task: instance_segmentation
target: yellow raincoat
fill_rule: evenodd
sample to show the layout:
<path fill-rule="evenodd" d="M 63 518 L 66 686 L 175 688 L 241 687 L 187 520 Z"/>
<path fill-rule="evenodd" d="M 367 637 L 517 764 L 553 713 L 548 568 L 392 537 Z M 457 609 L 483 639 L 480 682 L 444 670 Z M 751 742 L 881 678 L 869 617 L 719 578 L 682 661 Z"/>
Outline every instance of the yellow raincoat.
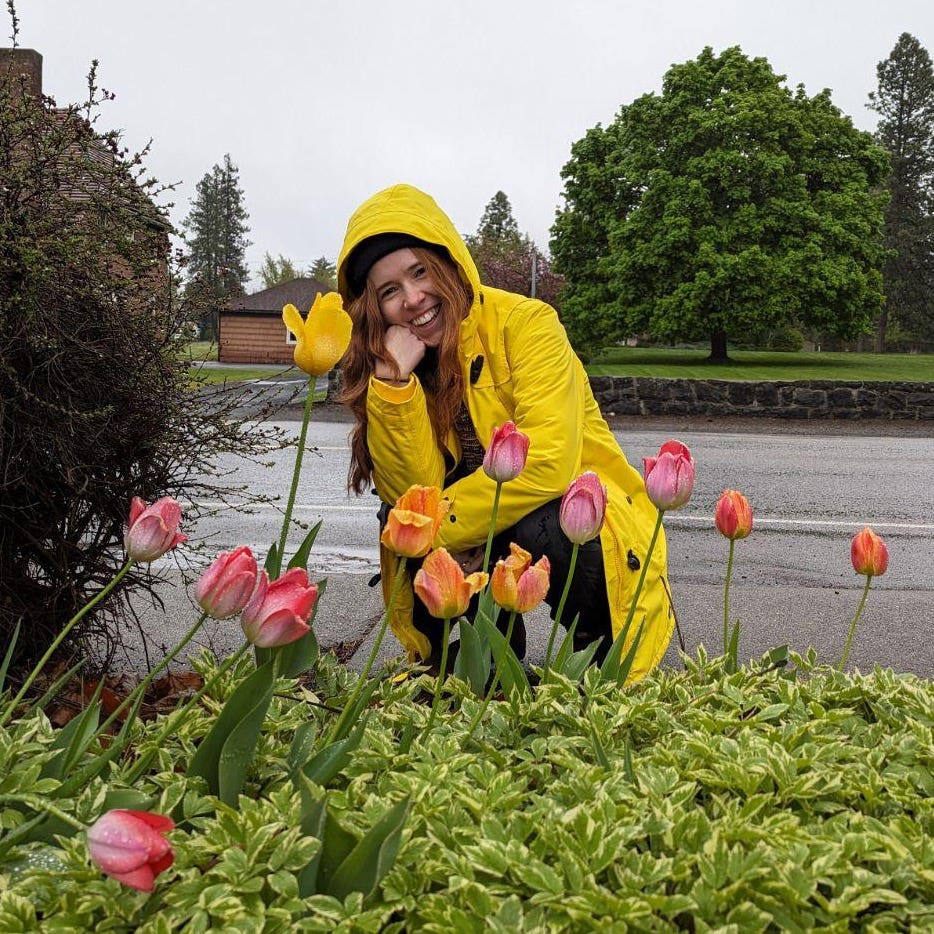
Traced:
<path fill-rule="evenodd" d="M 574 353 L 554 309 L 543 302 L 481 285 L 476 265 L 452 223 L 431 197 L 409 185 L 396 185 L 372 196 L 351 216 L 338 264 L 339 289 L 346 301 L 353 298 L 347 282 L 347 257 L 362 240 L 381 233 L 406 233 L 446 248 L 474 293 L 473 305 L 460 330 L 460 354 L 467 406 L 479 440 L 487 446 L 495 428 L 510 420 L 531 439 L 527 464 L 518 478 L 502 486 L 496 532 L 506 529 L 535 508 L 562 496 L 570 482 L 588 469 L 597 473 L 609 491 L 606 521 L 600 536 L 614 637 L 624 624 L 640 572 L 631 568 L 643 562 L 658 513 L 647 497 L 641 475 L 629 465 L 599 410 L 582 364 Z M 367 440 L 374 466 L 374 483 L 380 499 L 391 504 L 413 483 L 443 487 L 451 506 L 435 544 L 454 552 L 486 543 L 496 485 L 481 469 L 445 487 L 445 458 L 435 442 L 422 386 L 414 373 L 406 386 L 391 386 L 371 378 L 367 401 Z M 646 624 L 629 680 L 639 679 L 659 662 L 669 643 L 674 621 L 666 580 L 666 545 L 663 533 L 659 534 L 629 636 L 631 640 L 643 618 Z M 430 641 L 412 625 L 413 590 L 402 585 L 390 625 L 412 660 L 430 655 Z M 381 547 L 381 566 L 385 600 L 395 573 L 396 556 Z M 447 447 L 456 461 L 460 459 L 460 441 L 452 431 Z M 471 366 L 482 356 L 478 379 L 471 381 Z"/>

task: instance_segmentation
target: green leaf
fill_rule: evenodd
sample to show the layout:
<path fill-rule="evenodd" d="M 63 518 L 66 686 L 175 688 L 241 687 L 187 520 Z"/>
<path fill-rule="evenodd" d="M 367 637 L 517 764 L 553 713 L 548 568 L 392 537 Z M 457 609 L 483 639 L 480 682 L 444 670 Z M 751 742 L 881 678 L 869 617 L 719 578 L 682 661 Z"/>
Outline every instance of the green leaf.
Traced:
<path fill-rule="evenodd" d="M 484 696 L 492 668 L 492 657 L 488 642 L 481 637 L 475 625 L 463 618 L 460 622 L 460 647 L 454 666 L 454 674 L 469 684 L 477 696 Z"/>
<path fill-rule="evenodd" d="M 526 696 L 530 690 L 528 678 L 517 657 L 503 635 L 485 614 L 477 613 L 475 624 L 490 646 L 497 668 L 497 675 L 504 692 L 509 696 Z"/>
<path fill-rule="evenodd" d="M 303 540 L 298 549 L 289 562 L 287 569 L 298 567 L 306 571 L 311 548 L 322 525 L 323 520 L 319 520 L 309 531 Z"/>
<path fill-rule="evenodd" d="M 317 723 L 311 721 L 300 723 L 296 730 L 289 751 L 287 762 L 290 774 L 296 773 L 308 760 L 313 750 L 318 731 Z"/>
<path fill-rule="evenodd" d="M 589 730 L 592 744 L 594 749 L 595 757 L 599 765 L 608 771 L 611 771 L 611 765 L 599 736 L 597 730 L 592 721 L 589 724 Z"/>
<path fill-rule="evenodd" d="M 88 747 L 95 736 L 100 722 L 100 697 L 104 684 L 101 678 L 86 708 L 57 733 L 51 747 L 59 752 L 44 764 L 41 776 L 62 779 Z"/>
<path fill-rule="evenodd" d="M 299 789 L 301 801 L 301 812 L 299 822 L 299 827 L 302 835 L 314 837 L 322 841 L 322 845 L 311 859 L 297 874 L 297 878 L 300 897 L 304 898 L 317 894 L 317 884 L 320 864 L 324 850 L 325 831 L 327 820 L 327 800 L 324 790 L 300 772 L 296 777 L 295 781 Z"/>
<path fill-rule="evenodd" d="M 556 654 L 552 662 L 551 667 L 558 671 L 562 671 L 563 666 L 573 651 L 573 637 L 580 619 L 579 613 L 576 613 L 571 624 L 568 628 Z"/>
<path fill-rule="evenodd" d="M 584 648 L 572 654 L 564 663 L 561 668 L 556 669 L 574 683 L 580 682 L 585 672 L 590 665 L 599 646 L 599 642 L 595 641 Z"/>
<path fill-rule="evenodd" d="M 6 677 L 20 630 L 22 620 L 20 618 L 15 625 L 11 640 L 3 661 L 0 665 L 0 693 L 2 693 L 5 683 Z"/>
<path fill-rule="evenodd" d="M 228 804 L 235 804 L 272 696 L 275 679 L 274 665 L 269 664 L 257 669 L 241 682 L 228 699 L 213 726 L 196 751 L 187 770 L 187 775 L 202 777 L 206 780 L 209 792 L 218 796 Z"/>
<path fill-rule="evenodd" d="M 309 780 L 325 787 L 347 764 L 350 760 L 352 752 L 358 747 L 365 731 L 367 719 L 365 715 L 357 721 L 352 730 L 347 736 L 326 746 L 311 758 L 307 762 L 301 769 L 302 774 Z"/>
<path fill-rule="evenodd" d="M 280 677 L 295 678 L 314 668 L 320 656 L 319 644 L 314 630 L 310 629 L 305 635 L 289 644 L 270 650 Z"/>
<path fill-rule="evenodd" d="M 353 892 L 361 892 L 365 898 L 375 890 L 379 883 L 392 867 L 399 849 L 402 832 L 410 805 L 410 798 L 406 796 L 390 808 L 341 861 L 329 878 L 326 889 L 326 893 L 342 901 Z"/>
<path fill-rule="evenodd" d="M 738 668 L 738 649 L 740 629 L 740 621 L 738 618 L 735 622 L 730 634 L 729 643 L 727 654 L 727 662 L 726 669 L 728 673 L 732 674 L 736 672 Z"/>
<path fill-rule="evenodd" d="M 626 682 L 639 646 L 644 628 L 645 621 L 644 618 L 624 659 L 619 661 L 625 639 L 631 625 L 631 621 L 614 641 L 608 654 L 600 668 L 601 674 L 606 680 L 614 680 L 620 687 Z"/>

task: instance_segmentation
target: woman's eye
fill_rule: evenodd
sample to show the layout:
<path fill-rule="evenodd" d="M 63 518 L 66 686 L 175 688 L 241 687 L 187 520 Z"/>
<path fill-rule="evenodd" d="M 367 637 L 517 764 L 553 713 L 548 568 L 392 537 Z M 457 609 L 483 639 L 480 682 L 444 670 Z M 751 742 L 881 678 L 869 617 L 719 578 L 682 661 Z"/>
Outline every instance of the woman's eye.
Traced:
<path fill-rule="evenodd" d="M 390 296 L 395 291 L 394 287 L 388 287 L 379 293 L 380 300 L 384 300 Z"/>
<path fill-rule="evenodd" d="M 418 267 L 414 273 L 415 278 L 420 278 L 424 275 L 426 271 L 424 267 Z"/>

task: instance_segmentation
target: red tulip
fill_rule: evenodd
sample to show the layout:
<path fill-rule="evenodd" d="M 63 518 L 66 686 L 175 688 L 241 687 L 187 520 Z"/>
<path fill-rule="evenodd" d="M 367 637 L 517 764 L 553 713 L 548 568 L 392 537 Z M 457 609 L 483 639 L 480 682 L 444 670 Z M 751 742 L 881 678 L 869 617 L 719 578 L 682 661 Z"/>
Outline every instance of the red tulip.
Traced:
<path fill-rule="evenodd" d="M 559 523 L 564 533 L 572 543 L 582 544 L 594 538 L 599 534 L 604 522 L 607 499 L 607 492 L 596 473 L 588 471 L 575 479 L 568 487 L 561 501 L 559 512 Z"/>
<path fill-rule="evenodd" d="M 476 572 L 465 576 L 462 568 L 445 548 L 439 548 L 428 555 L 417 572 L 413 582 L 414 589 L 432 616 L 443 619 L 452 619 L 461 616 L 467 609 L 471 597 L 485 586 L 489 576 L 484 572 Z"/>
<path fill-rule="evenodd" d="M 309 583 L 306 571 L 301 568 L 293 568 L 271 583 L 265 570 L 261 572 L 256 588 L 241 617 L 241 625 L 249 642 L 261 648 L 276 648 L 298 640 L 310 630 L 309 619 L 314 609 L 318 595 L 318 586 Z"/>
<path fill-rule="evenodd" d="M 170 497 L 163 497 L 151 505 L 147 505 L 140 497 L 133 497 L 130 509 L 128 525 L 124 540 L 128 556 L 135 561 L 151 562 L 186 540 L 186 536 L 178 532 L 181 516 L 181 509 L 177 501 Z"/>
<path fill-rule="evenodd" d="M 504 483 L 515 479 L 525 467 L 530 441 L 527 435 L 518 430 L 513 421 L 508 421 L 502 426 L 495 429 L 489 446 L 483 460 L 483 470 L 490 478 L 498 483 Z"/>
<path fill-rule="evenodd" d="M 147 893 L 153 890 L 155 877 L 172 865 L 174 858 L 172 848 L 163 835 L 174 827 L 174 822 L 168 817 L 143 811 L 119 810 L 106 811 L 86 832 L 91 859 L 104 873 L 133 888 Z"/>
<path fill-rule="evenodd" d="M 397 554 L 404 557 L 420 557 L 426 555 L 431 548 L 443 518 L 449 508 L 449 501 L 441 499 L 440 488 L 413 485 L 399 498 L 389 514 L 387 522 L 380 539 L 381 543 Z"/>
<path fill-rule="evenodd" d="M 881 537 L 874 532 L 867 526 L 853 537 L 851 545 L 851 558 L 854 569 L 858 575 L 877 576 L 884 574 L 887 569 L 889 557 L 888 550 Z"/>
<path fill-rule="evenodd" d="M 715 523 L 717 528 L 727 539 L 734 540 L 745 538 L 750 534 L 753 524 L 753 511 L 748 501 L 741 493 L 730 490 L 725 490 L 718 501 L 715 513 Z"/>
<path fill-rule="evenodd" d="M 688 447 L 679 441 L 669 440 L 662 445 L 656 458 L 644 458 L 644 470 L 646 490 L 650 500 L 660 511 L 678 509 L 689 500 L 693 489 L 695 476 L 695 464 Z"/>
<path fill-rule="evenodd" d="M 256 586 L 258 571 L 257 562 L 248 546 L 242 546 L 231 552 L 222 552 L 204 572 L 195 587 L 196 600 L 208 616 L 218 620 L 230 618 L 241 612 L 249 600 Z"/>
<path fill-rule="evenodd" d="M 533 566 L 531 559 L 531 554 L 514 543 L 510 543 L 510 555 L 504 559 L 497 561 L 491 576 L 490 586 L 493 598 L 499 606 L 506 610 L 521 613 L 529 612 L 540 604 L 547 594 L 550 578 L 550 561 L 544 554 Z"/>

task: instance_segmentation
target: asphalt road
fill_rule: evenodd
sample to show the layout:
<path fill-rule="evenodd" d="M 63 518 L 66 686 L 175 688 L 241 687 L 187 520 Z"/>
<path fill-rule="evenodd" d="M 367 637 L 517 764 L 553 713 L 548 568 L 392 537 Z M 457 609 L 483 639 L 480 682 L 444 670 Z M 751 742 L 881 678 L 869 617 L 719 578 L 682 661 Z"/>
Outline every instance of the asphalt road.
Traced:
<path fill-rule="evenodd" d="M 849 558 L 850 537 L 867 523 L 883 536 L 890 550 L 889 572 L 875 580 L 852 648 L 851 665 L 866 670 L 877 664 L 930 677 L 934 667 L 934 437 L 900 434 L 889 425 L 842 432 L 832 422 L 797 434 L 793 425 L 727 430 L 705 422 L 642 426 L 638 420 L 614 430 L 631 462 L 641 467 L 641 458 L 655 454 L 663 441 L 675 436 L 690 446 L 698 467 L 693 499 L 681 510 L 664 517 L 669 545 L 669 570 L 680 624 L 689 652 L 702 643 L 718 652 L 723 624 L 723 584 L 728 544 L 714 529 L 712 515 L 718 496 L 726 487 L 742 491 L 751 502 L 755 515 L 753 535 L 737 543 L 730 613 L 742 619 L 741 658 L 756 657 L 779 643 L 801 652 L 814 645 L 822 661 L 836 662 L 861 594 L 863 579 L 854 573 Z M 349 497 L 345 490 L 348 426 L 345 422 L 314 421 L 294 516 L 306 524 L 324 520 L 308 568 L 314 578 L 329 578 L 315 624 L 323 646 L 364 641 L 352 665 L 366 652 L 381 608 L 377 590 L 366 585 L 377 569 L 375 496 Z M 291 477 L 294 449 L 279 452 L 264 465 L 228 462 L 240 484 L 282 498 L 247 515 L 227 508 L 204 518 L 189 532 L 209 538 L 209 554 L 248 543 L 263 557 L 280 528 L 282 506 Z M 144 626 L 156 644 L 170 645 L 194 616 L 176 570 L 164 562 L 159 569 L 168 582 L 162 591 L 169 613 L 143 606 Z M 225 652 L 241 642 L 237 623 L 222 623 L 206 630 L 202 642 Z M 540 662 L 549 624 L 543 611 L 529 620 L 529 660 Z M 382 654 L 388 659 L 400 651 L 391 636 Z M 675 639 L 664 663 L 679 665 Z M 281 429 L 297 436 L 298 424 L 284 421 Z"/>

